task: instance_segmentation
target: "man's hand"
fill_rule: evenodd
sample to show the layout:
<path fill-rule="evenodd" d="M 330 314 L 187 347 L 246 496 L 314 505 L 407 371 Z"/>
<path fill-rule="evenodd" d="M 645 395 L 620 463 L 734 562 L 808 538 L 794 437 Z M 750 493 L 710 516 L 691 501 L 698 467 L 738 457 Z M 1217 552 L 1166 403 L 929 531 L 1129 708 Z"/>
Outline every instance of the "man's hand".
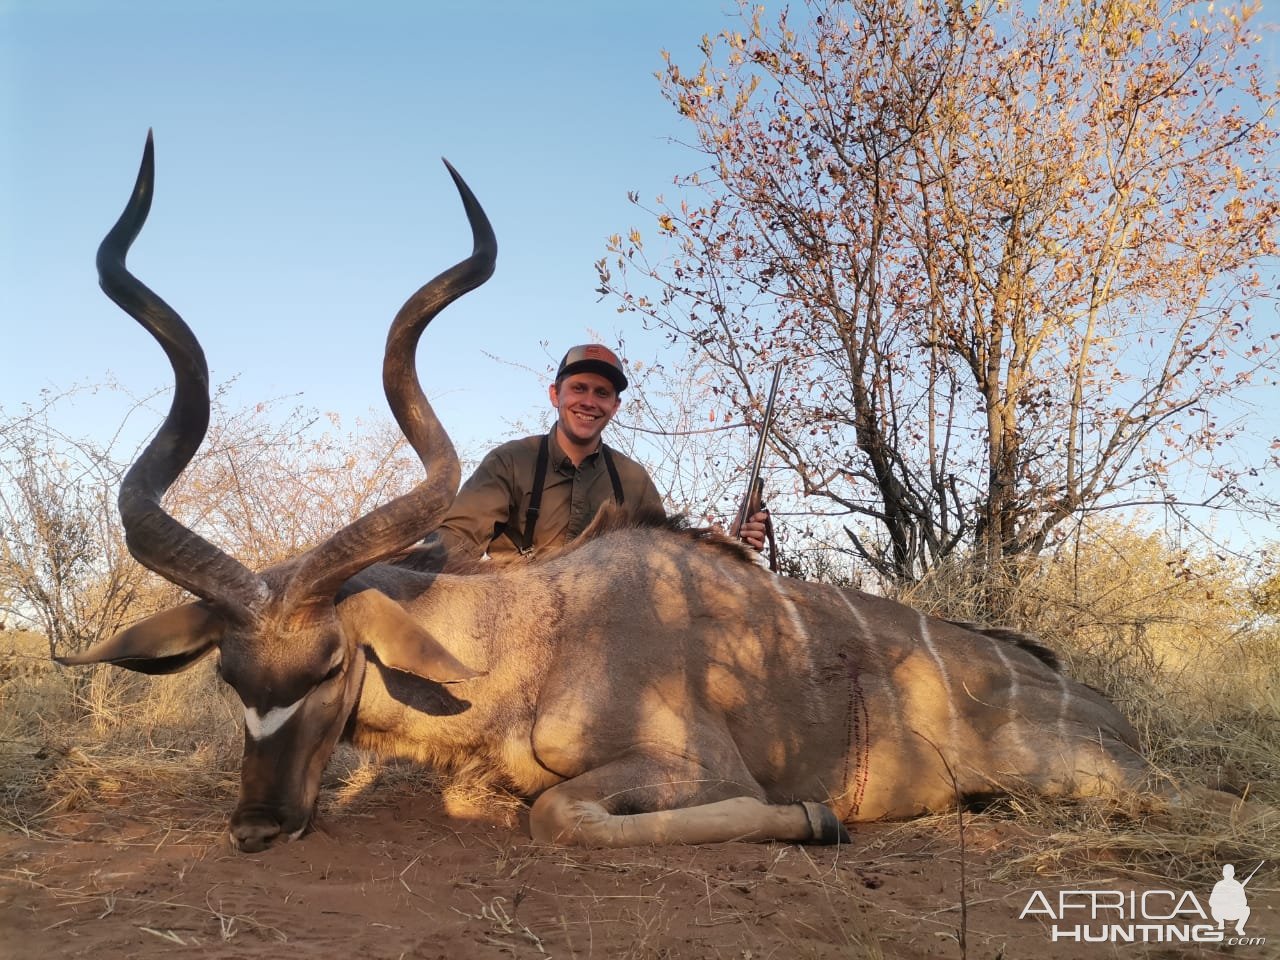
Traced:
<path fill-rule="evenodd" d="M 735 529 L 731 531 L 731 535 L 736 536 L 758 552 L 763 552 L 767 536 L 766 525 L 769 518 L 768 510 L 761 510 L 750 517 L 741 525 L 741 529 Z"/>

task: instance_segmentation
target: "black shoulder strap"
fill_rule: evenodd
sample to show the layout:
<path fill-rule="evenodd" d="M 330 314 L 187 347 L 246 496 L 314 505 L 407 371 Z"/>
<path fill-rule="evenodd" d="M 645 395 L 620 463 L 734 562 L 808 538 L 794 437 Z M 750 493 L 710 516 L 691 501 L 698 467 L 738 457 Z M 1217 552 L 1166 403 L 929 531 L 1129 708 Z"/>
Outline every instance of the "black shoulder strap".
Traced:
<path fill-rule="evenodd" d="M 507 534 L 524 557 L 532 553 L 537 521 L 549 463 L 549 433 L 541 438 L 534 471 L 534 480 L 530 496 L 530 503 L 525 518 L 522 539 L 518 542 L 509 529 Z M 610 450 L 607 446 L 602 444 L 602 454 L 609 477 L 615 502 L 621 507 L 625 502 L 625 498 L 620 477 Z"/>
<path fill-rule="evenodd" d="M 606 445 L 602 444 L 602 454 L 611 482 L 615 502 L 619 506 L 624 505 L 625 499 L 620 478 L 610 450 Z"/>
<path fill-rule="evenodd" d="M 531 491 L 530 503 L 525 520 L 523 534 L 523 543 L 518 545 L 522 555 L 530 554 L 533 546 L 535 532 L 549 461 L 549 434 L 544 434 L 540 442 L 534 473 L 534 481 Z"/>

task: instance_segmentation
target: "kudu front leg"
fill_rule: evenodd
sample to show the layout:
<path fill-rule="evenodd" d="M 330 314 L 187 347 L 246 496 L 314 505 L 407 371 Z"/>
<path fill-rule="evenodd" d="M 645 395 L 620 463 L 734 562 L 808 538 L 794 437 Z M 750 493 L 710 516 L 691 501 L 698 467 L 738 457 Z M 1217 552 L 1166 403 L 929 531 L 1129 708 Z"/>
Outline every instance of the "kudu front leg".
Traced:
<path fill-rule="evenodd" d="M 831 808 L 819 803 L 770 804 L 755 796 L 743 795 L 700 803 L 696 789 L 685 790 L 686 796 L 672 796 L 672 786 L 680 783 L 682 775 L 673 773 L 663 784 L 661 806 L 654 807 L 653 792 L 635 784 L 655 783 L 653 766 L 619 761 L 552 787 L 539 796 L 532 808 L 530 823 L 532 838 L 539 842 L 590 847 L 617 847 L 662 844 L 694 844 L 737 841 L 763 842 L 773 840 L 820 844 L 849 843 L 849 836 Z"/>

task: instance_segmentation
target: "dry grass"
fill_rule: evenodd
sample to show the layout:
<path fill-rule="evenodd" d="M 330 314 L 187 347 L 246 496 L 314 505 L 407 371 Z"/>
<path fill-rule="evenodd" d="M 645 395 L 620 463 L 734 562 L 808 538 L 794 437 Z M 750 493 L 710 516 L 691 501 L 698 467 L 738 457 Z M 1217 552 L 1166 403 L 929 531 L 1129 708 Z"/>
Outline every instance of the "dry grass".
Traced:
<path fill-rule="evenodd" d="M 54 837 L 83 831 L 86 821 L 107 814 L 141 794 L 148 797 L 147 814 L 158 824 L 172 823 L 171 812 L 195 799 L 207 810 L 222 810 L 235 796 L 239 751 L 239 713 L 216 683 L 208 663 L 175 676 L 150 678 L 103 668 L 86 675 L 51 664 L 43 638 L 9 631 L 0 635 L 0 705 L 0 826 L 27 834 Z M 192 825 L 195 829 L 222 832 L 221 816 L 210 815 L 207 824 Z"/>
<path fill-rule="evenodd" d="M 1031 875 L 1056 878 L 1086 877 L 1096 881 L 1101 871 L 1140 882 L 1175 880 L 1188 887 L 1210 888 L 1221 876 L 1221 863 L 1255 863 L 1273 858 L 1280 845 L 1280 819 L 1273 808 L 1249 820 L 1236 820 L 1206 809 L 1176 808 L 1137 803 L 1129 811 L 1102 804 L 1052 805 L 1034 801 L 1018 803 L 1015 808 L 1046 832 L 1002 860 L 1000 868 L 992 875 L 995 880 Z M 1268 889 L 1261 879 L 1254 892 Z"/>
<path fill-rule="evenodd" d="M 466 881 L 476 906 L 457 911 L 487 926 L 486 936 L 509 945 L 516 956 L 534 955 L 514 949 L 555 934 L 573 956 L 604 955 L 632 960 L 667 960 L 679 956 L 817 958 L 856 956 L 876 960 L 884 956 L 865 884 L 850 864 L 865 862 L 861 853 L 837 858 L 789 845 L 752 845 L 730 857 L 698 848 L 629 848 L 625 850 L 568 849 L 504 840 L 492 844 L 492 875 Z M 492 896 L 498 889 L 515 890 L 509 896 Z"/>

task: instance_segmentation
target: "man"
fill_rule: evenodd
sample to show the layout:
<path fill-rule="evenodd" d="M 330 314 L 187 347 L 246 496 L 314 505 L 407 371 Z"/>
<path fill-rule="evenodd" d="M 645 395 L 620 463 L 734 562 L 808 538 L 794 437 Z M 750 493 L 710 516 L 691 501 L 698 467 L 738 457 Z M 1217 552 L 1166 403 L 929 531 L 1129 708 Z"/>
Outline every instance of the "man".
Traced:
<path fill-rule="evenodd" d="M 1222 869 L 1223 879 L 1215 884 L 1209 899 L 1211 913 L 1220 930 L 1224 928 L 1227 921 L 1235 922 L 1235 929 L 1237 936 L 1245 936 L 1245 924 L 1251 913 L 1244 888 L 1252 878 L 1252 872 L 1243 883 L 1235 879 L 1235 869 L 1233 864 L 1225 864 Z"/>
<path fill-rule="evenodd" d="M 570 348 L 561 362 L 548 395 L 558 417 L 550 434 L 511 441 L 490 452 L 460 490 L 448 514 L 426 544 L 434 552 L 443 551 L 450 567 L 488 555 L 493 560 L 506 563 L 568 542 L 581 533 L 605 503 L 615 502 L 636 517 L 665 514 L 660 494 L 644 467 L 602 443 L 602 433 L 618 410 L 628 382 L 619 359 L 606 346 L 590 344 Z M 766 513 L 760 512 L 743 525 L 742 538 L 757 550 L 764 549 Z"/>

